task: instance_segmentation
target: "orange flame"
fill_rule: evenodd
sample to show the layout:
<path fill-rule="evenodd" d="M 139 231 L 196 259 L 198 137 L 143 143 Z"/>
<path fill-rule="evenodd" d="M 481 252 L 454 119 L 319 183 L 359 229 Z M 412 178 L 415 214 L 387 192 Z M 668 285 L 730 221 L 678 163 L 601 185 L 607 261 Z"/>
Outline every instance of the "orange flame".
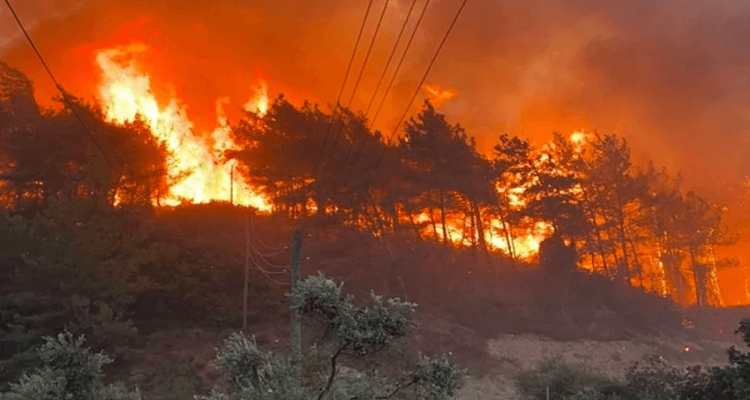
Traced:
<path fill-rule="evenodd" d="M 140 115 L 160 142 L 165 145 L 169 153 L 169 174 L 173 177 L 184 177 L 170 187 L 170 191 L 164 203 L 170 205 L 176 205 L 184 201 L 199 203 L 230 200 L 230 193 L 234 193 L 234 203 L 248 206 L 252 206 L 265 211 L 270 210 L 270 206 L 266 200 L 241 183 L 234 183 L 231 176 L 232 166 L 221 159 L 221 151 L 236 147 L 229 134 L 229 130 L 222 106 L 230 101 L 225 97 L 217 100 L 217 112 L 218 126 L 207 139 L 194 135 L 193 124 L 187 117 L 185 108 L 174 98 L 165 106 L 158 103 L 151 89 L 149 76 L 139 71 L 132 60 L 128 60 L 134 54 L 147 50 L 145 45 L 133 45 L 127 47 L 102 50 L 97 55 L 97 62 L 103 73 L 99 93 L 108 120 L 122 123 L 135 120 L 136 116 Z M 259 106 L 256 111 L 266 112 Z M 264 104 L 256 98 L 256 104 Z"/>
<path fill-rule="evenodd" d="M 449 100 L 456 96 L 458 92 L 456 89 L 443 89 L 437 84 L 425 84 L 421 87 L 430 94 L 430 102 L 434 107 L 439 108 Z"/>
<path fill-rule="evenodd" d="M 269 104 L 269 100 L 267 92 L 267 85 L 265 81 L 261 79 L 258 85 L 252 88 L 254 90 L 255 96 L 244 105 L 244 109 L 249 112 L 253 112 L 257 113 L 262 116 L 266 114 L 268 110 Z"/>

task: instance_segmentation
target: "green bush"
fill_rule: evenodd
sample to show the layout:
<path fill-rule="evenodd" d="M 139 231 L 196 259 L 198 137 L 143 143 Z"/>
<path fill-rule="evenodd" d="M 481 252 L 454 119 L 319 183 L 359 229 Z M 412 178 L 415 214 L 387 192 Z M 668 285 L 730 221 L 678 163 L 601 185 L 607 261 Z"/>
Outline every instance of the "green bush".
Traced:
<path fill-rule="evenodd" d="M 76 333 L 87 333 L 92 334 L 96 345 L 101 346 L 121 346 L 130 343 L 139 331 L 133 326 L 132 320 L 123 320 L 122 315 L 116 315 L 113 309 L 104 302 L 96 301 L 93 304 L 99 313 L 93 314 L 90 309 L 91 303 L 88 298 L 73 295 L 70 300 L 70 305 L 74 320 L 66 325 L 66 329 Z"/>
<path fill-rule="evenodd" d="M 29 331 L 29 326 L 23 313 L 24 303 L 15 296 L 0 296 L 0 391 L 7 390 L 7 382 L 18 379 L 21 375 L 21 371 L 31 369 L 41 365 L 41 360 L 34 348 L 42 343 L 42 336 L 39 332 Z"/>
<path fill-rule="evenodd" d="M 548 391 L 550 400 L 568 400 L 576 396 L 585 396 L 580 399 L 589 399 L 587 393 L 592 392 L 598 395 L 613 391 L 619 384 L 611 379 L 591 373 L 579 366 L 569 365 L 557 359 L 551 359 L 543 362 L 533 370 L 521 372 L 515 376 L 515 384 L 520 393 L 528 399 L 541 400 L 546 400 Z"/>
<path fill-rule="evenodd" d="M 708 376 L 707 382 L 704 386 L 695 389 L 684 395 L 681 399 L 689 400 L 710 399 L 733 400 L 745 400 L 750 398 L 750 354 L 741 352 L 733 346 L 728 349 L 729 366 L 712 368 Z M 741 334 L 744 342 L 750 347 L 750 319 L 741 320 L 739 327 L 734 334 Z"/>
<path fill-rule="evenodd" d="M 637 362 L 627 370 L 626 375 L 628 386 L 634 389 L 642 396 L 652 400 L 692 399 L 695 393 L 699 393 L 708 382 L 709 375 L 699 366 L 694 366 L 683 370 L 668 366 L 660 356 L 649 356 L 644 363 Z"/>
<path fill-rule="evenodd" d="M 33 292 L 42 297 L 52 297 L 53 303 L 46 305 L 51 308 L 64 306 L 74 295 L 105 303 L 116 313 L 120 313 L 133 302 L 134 297 L 149 286 L 149 282 L 140 275 L 140 266 L 152 263 L 155 257 L 155 251 L 142 242 L 148 231 L 127 229 L 111 207 L 101 205 L 93 200 L 50 200 L 48 209 L 30 219 L 17 216 L 3 216 L 0 220 L 0 238 L 12 238 L 9 245 L 2 249 L 5 256 L 23 259 L 23 267 L 15 270 L 6 292 Z M 67 304 L 69 311 L 76 306 Z"/>
<path fill-rule="evenodd" d="M 443 400 L 452 398 L 463 384 L 467 370 L 460 369 L 443 357 L 422 357 L 415 371 L 394 383 L 386 382 L 365 374 L 356 372 L 343 373 L 337 362 L 345 350 L 351 350 L 353 356 L 364 357 L 410 332 L 409 315 L 417 305 L 396 299 L 388 299 L 372 294 L 373 305 L 369 307 L 359 307 L 354 305 L 351 298 L 341 299 L 341 287 L 321 274 L 302 281 L 288 296 L 293 310 L 323 317 L 333 334 L 333 354 L 323 358 L 317 346 L 311 349 L 312 359 L 302 362 L 302 366 L 311 368 L 299 375 L 288 359 L 260 351 L 254 340 L 249 340 L 242 334 L 233 334 L 225 342 L 225 346 L 217 356 L 217 362 L 231 377 L 234 383 L 234 392 L 230 395 L 214 388 L 209 396 L 198 396 L 204 400 L 257 400 L 358 399 L 395 398 L 395 394 L 411 394 L 411 398 L 427 398 Z M 324 370 L 324 359 L 331 368 Z"/>
<path fill-rule="evenodd" d="M 119 382 L 113 385 L 103 386 L 101 379 L 101 367 L 113 361 L 102 352 L 93 355 L 88 349 L 82 348 L 83 336 L 76 340 L 70 332 L 65 331 L 56 337 L 44 337 L 46 343 L 39 348 L 38 353 L 44 365 L 30 373 L 24 373 L 19 382 L 10 384 L 11 391 L 0 395 L 0 400 L 69 400 L 140 400 L 141 396 L 137 393 L 131 393 Z"/>

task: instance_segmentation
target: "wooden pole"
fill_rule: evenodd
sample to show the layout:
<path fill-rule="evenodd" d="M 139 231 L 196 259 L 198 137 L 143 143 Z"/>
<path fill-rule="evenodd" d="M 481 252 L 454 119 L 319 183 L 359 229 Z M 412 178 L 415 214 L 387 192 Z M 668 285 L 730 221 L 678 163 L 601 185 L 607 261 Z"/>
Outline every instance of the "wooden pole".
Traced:
<path fill-rule="evenodd" d="M 249 274 L 250 262 L 250 238 L 249 217 L 247 214 L 245 217 L 245 230 L 246 246 L 245 263 L 244 280 L 243 303 L 243 319 L 242 328 L 244 332 L 247 327 L 247 311 L 248 289 Z"/>
<path fill-rule="evenodd" d="M 291 322 L 292 327 L 291 334 L 291 360 L 294 372 L 299 381 L 300 377 L 301 345 L 301 317 L 299 312 L 292 311 Z M 296 288 L 300 279 L 300 253 L 302 242 L 301 234 L 299 229 L 295 229 L 293 234 L 292 247 L 291 274 L 291 287 L 293 292 Z"/>

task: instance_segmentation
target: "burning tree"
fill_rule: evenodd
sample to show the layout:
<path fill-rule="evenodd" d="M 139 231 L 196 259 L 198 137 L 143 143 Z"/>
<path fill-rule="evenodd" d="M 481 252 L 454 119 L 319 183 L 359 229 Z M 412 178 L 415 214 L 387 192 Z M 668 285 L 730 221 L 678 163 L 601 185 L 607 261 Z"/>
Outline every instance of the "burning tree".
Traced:
<path fill-rule="evenodd" d="M 0 62 L 0 112 L 3 116 L 0 128 L 0 139 L 5 206 L 20 211 L 44 208 L 49 197 L 87 198 L 99 192 L 109 204 L 134 205 L 149 205 L 159 202 L 173 182 L 168 179 L 165 148 L 157 141 L 150 130 L 139 119 L 131 123 L 119 124 L 107 122 L 100 106 L 96 104 L 87 104 L 76 98 L 72 98 L 74 106 L 106 156 L 106 161 L 100 158 L 80 123 L 68 109 L 52 110 L 40 110 L 35 101 L 31 84 L 22 73 Z"/>

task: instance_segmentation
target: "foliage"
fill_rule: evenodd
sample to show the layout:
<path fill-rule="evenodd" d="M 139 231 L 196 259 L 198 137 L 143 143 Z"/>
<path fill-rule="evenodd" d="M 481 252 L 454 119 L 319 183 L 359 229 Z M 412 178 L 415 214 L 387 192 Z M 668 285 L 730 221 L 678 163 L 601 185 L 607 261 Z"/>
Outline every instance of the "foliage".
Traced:
<path fill-rule="evenodd" d="M 48 210 L 29 220 L 19 217 L 7 218 L 3 227 L 6 235 L 16 235 L 16 247 L 6 250 L 22 257 L 26 265 L 25 269 L 17 271 L 14 284 L 17 288 L 59 294 L 68 301 L 73 294 L 102 301 L 118 310 L 133 301 L 133 296 L 145 288 L 148 283 L 139 279 L 139 266 L 150 262 L 154 255 L 141 242 L 145 232 L 133 232 L 126 229 L 110 209 L 93 200 L 81 201 L 55 201 L 51 202 Z"/>
<path fill-rule="evenodd" d="M 100 105 L 86 103 L 69 94 L 67 96 L 104 153 L 105 161 L 96 149 L 76 118 L 61 98 L 56 99 L 65 106 L 58 111 L 41 110 L 34 99 L 31 82 L 23 74 L 4 63 L 0 62 L 0 112 L 5 117 L 0 125 L 0 172 L 5 183 L 7 205 L 17 211 L 32 211 L 43 210 L 49 197 L 58 196 L 77 199 L 100 196 L 111 204 L 117 201 L 121 205 L 150 205 L 166 194 L 169 183 L 166 147 L 160 143 L 141 120 L 123 124 L 118 124 L 107 121 Z"/>
<path fill-rule="evenodd" d="M 403 390 L 429 394 L 428 398 L 439 400 L 452 398 L 463 383 L 466 371 L 457 368 L 445 358 L 422 358 L 415 372 L 404 378 L 402 382 L 391 385 L 360 373 L 345 374 L 340 371 L 337 379 L 337 359 L 347 347 L 361 357 L 407 333 L 407 316 L 417 305 L 395 299 L 386 299 L 372 294 L 373 307 L 357 307 L 352 303 L 351 298 L 341 299 L 341 287 L 321 274 L 303 280 L 294 291 L 288 294 L 293 309 L 314 315 L 323 315 L 332 331 L 337 350 L 329 359 L 331 368 L 323 387 L 306 386 L 301 383 L 314 384 L 320 382 L 320 365 L 314 360 L 302 364 L 318 370 L 303 373 L 300 380 L 290 361 L 274 355 L 261 352 L 254 340 L 250 341 L 242 334 L 233 334 L 225 342 L 225 346 L 217 356 L 217 361 L 232 377 L 235 383 L 235 393 L 228 395 L 215 390 L 208 396 L 200 397 L 205 400 L 234 399 L 349 399 L 354 398 L 375 400 L 384 392 L 390 397 Z M 313 352 L 318 362 L 323 360 L 314 348 Z"/>
<path fill-rule="evenodd" d="M 138 331 L 133 325 L 132 320 L 124 320 L 121 314 L 116 315 L 112 308 L 105 303 L 100 301 L 95 301 L 93 305 L 98 309 L 98 313 L 93 316 L 90 310 L 91 303 L 88 298 L 73 295 L 70 301 L 70 305 L 75 319 L 66 325 L 66 328 L 74 332 L 92 332 L 95 339 L 98 345 L 124 345 L 131 341 Z"/>
<path fill-rule="evenodd" d="M 641 394 L 655 400 L 681 399 L 694 398 L 693 394 L 700 390 L 708 381 L 708 375 L 699 365 L 683 370 L 668 367 L 666 363 L 660 356 L 650 356 L 644 365 L 636 363 L 628 369 L 626 377 L 629 387 L 635 389 Z"/>
<path fill-rule="evenodd" d="M 419 114 L 405 123 L 402 138 L 389 144 L 378 131 L 372 131 L 365 116 L 337 106 L 333 115 L 307 102 L 298 107 L 279 95 L 265 115 L 248 113 L 230 128 L 237 148 L 226 152 L 225 161 L 236 160 L 237 169 L 246 182 L 269 199 L 278 213 L 294 219 L 312 217 L 339 227 L 352 227 L 374 235 L 430 236 L 445 244 L 469 245 L 479 250 L 503 252 L 514 261 L 533 257 L 534 250 L 516 248 L 516 241 L 542 225 L 576 248 L 589 270 L 674 298 L 680 303 L 719 304 L 716 270 L 734 265 L 732 260 L 714 258 L 714 247 L 734 242 L 722 224 L 722 206 L 709 203 L 697 193 L 684 193 L 677 178 L 652 168 L 636 171 L 626 140 L 611 134 L 579 134 L 575 139 L 555 133 L 550 144 L 534 149 L 527 140 L 501 133 L 489 157 L 480 153 L 470 132 L 449 120 L 427 101 Z M 32 82 L 18 70 L 0 62 L 0 202 L 10 210 L 31 215 L 48 207 L 49 198 L 82 199 L 99 198 L 104 204 L 151 206 L 165 196 L 170 186 L 181 178 L 169 175 L 166 151 L 141 119 L 120 125 L 108 121 L 100 106 L 72 97 L 77 111 L 81 114 L 109 160 L 104 164 L 68 108 L 59 111 L 41 110 L 34 99 Z M 203 263 L 189 261 L 169 267 L 194 271 L 202 269 Z M 194 293 L 182 293 L 196 303 L 202 300 Z M 222 302 L 212 300 L 211 308 Z"/>
<path fill-rule="evenodd" d="M 418 364 L 418 369 L 415 375 L 415 382 L 427 387 L 432 398 L 439 400 L 446 400 L 451 398 L 457 394 L 457 390 L 461 388 L 465 375 L 465 371 L 456 368 L 448 359 L 443 356 L 433 358 L 428 356 L 422 358 Z"/>
<path fill-rule="evenodd" d="M 18 383 L 11 383 L 11 391 L 0 396 L 1 400 L 20 400 L 27 399 L 52 400 L 68 399 L 83 400 L 140 400 L 140 395 L 136 393 L 129 393 L 121 383 L 105 386 L 101 382 L 101 367 L 114 361 L 104 353 L 92 354 L 89 349 L 82 349 L 83 335 L 76 340 L 70 332 L 66 331 L 54 337 L 45 337 L 46 343 L 38 350 L 44 366 L 30 373 L 25 373 Z"/>
<path fill-rule="evenodd" d="M 647 358 L 644 364 L 636 363 L 626 371 L 626 385 L 618 384 L 602 387 L 592 387 L 574 395 L 570 399 L 581 400 L 608 400 L 612 399 L 655 400 L 695 400 L 718 399 L 734 400 L 747 399 L 750 393 L 750 354 L 737 351 L 733 345 L 728 351 L 730 365 L 703 370 L 699 365 L 684 369 L 670 368 L 661 357 L 653 356 Z M 750 345 L 750 320 L 743 320 L 735 333 L 741 333 L 746 344 Z M 537 399 L 541 385 L 528 385 L 536 389 Z M 616 389 L 618 397 L 609 397 Z"/>
<path fill-rule="evenodd" d="M 707 384 L 702 389 L 691 392 L 689 397 L 684 398 L 691 400 L 705 399 L 703 398 L 734 400 L 746 399 L 750 397 L 750 354 L 738 351 L 733 345 L 727 351 L 730 365 L 725 367 L 715 367 L 711 369 Z M 739 328 L 734 333 L 739 333 L 746 344 L 750 347 L 750 319 L 741 320 Z"/>
<path fill-rule="evenodd" d="M 515 376 L 515 383 L 520 393 L 528 399 L 541 400 L 546 400 L 549 389 L 549 400 L 565 400 L 588 391 L 600 391 L 617 384 L 611 380 L 589 372 L 581 367 L 565 364 L 559 360 L 551 359 L 541 363 L 535 370 L 521 372 Z"/>
<path fill-rule="evenodd" d="M 2 386 L 0 390 L 6 389 L 6 382 L 14 380 L 21 376 L 21 371 L 41 366 L 41 360 L 34 348 L 42 342 L 42 337 L 40 333 L 35 331 L 30 331 L 22 301 L 16 296 L 7 295 L 0 297 L 0 382 Z"/>

